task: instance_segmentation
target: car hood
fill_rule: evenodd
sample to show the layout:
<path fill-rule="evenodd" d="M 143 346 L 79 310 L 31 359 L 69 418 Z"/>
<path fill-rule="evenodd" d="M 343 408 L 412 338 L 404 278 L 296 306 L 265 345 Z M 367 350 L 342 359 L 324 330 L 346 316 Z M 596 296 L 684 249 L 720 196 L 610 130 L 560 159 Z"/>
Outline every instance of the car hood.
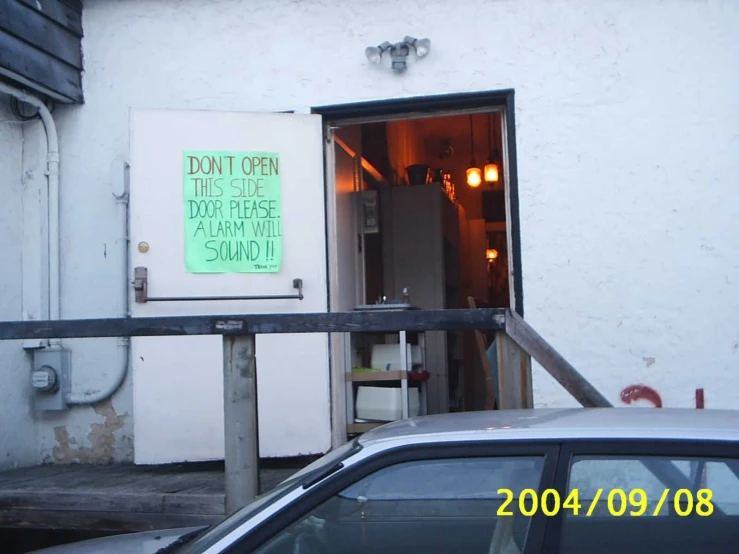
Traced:
<path fill-rule="evenodd" d="M 57 546 L 36 551 L 28 554 L 154 554 L 159 549 L 171 544 L 180 537 L 188 533 L 202 529 L 206 527 L 191 527 L 154 531 L 117 535 Z"/>

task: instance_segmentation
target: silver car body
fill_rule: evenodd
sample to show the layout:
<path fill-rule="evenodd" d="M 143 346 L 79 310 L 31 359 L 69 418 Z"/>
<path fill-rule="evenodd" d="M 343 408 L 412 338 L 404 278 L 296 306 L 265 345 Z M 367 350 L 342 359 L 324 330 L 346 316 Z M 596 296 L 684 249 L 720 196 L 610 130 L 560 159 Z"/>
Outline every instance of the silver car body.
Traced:
<path fill-rule="evenodd" d="M 601 408 L 595 409 L 574 408 L 564 409 L 507 410 L 486 412 L 475 412 L 427 416 L 394 422 L 372 430 L 361 436 L 359 440 L 362 448 L 342 461 L 344 466 L 333 475 L 349 470 L 354 465 L 372 457 L 382 456 L 383 452 L 410 445 L 452 444 L 458 442 L 560 441 L 629 439 L 638 440 L 660 440 L 728 442 L 739 442 L 739 411 L 721 410 L 622 408 Z M 224 533 L 213 543 L 213 535 L 219 534 L 219 525 L 207 533 L 211 540 L 205 541 L 197 540 L 181 549 L 188 554 L 219 554 L 269 518 L 321 485 L 320 480 L 306 489 L 297 485 L 286 494 L 262 509 L 258 508 L 230 531 Z M 145 541 L 151 541 L 152 534 L 134 534 L 95 540 L 95 550 L 90 550 L 83 542 L 40 551 L 44 554 L 86 554 L 90 552 L 108 553 L 149 554 L 153 551 L 135 547 Z M 167 531 L 172 540 L 189 530 Z M 198 548 L 200 542 L 211 543 L 207 548 Z M 232 518 L 244 517 L 245 513 L 237 513 Z M 247 507 L 243 512 L 251 512 L 253 508 Z M 166 545 L 159 541 L 159 547 Z"/>
<path fill-rule="evenodd" d="M 123 554 L 154 554 L 163 547 L 168 546 L 183 535 L 201 528 L 196 527 L 192 528 L 183 528 L 118 535 L 89 540 L 39 550 L 32 554 L 104 554 L 108 553 Z"/>

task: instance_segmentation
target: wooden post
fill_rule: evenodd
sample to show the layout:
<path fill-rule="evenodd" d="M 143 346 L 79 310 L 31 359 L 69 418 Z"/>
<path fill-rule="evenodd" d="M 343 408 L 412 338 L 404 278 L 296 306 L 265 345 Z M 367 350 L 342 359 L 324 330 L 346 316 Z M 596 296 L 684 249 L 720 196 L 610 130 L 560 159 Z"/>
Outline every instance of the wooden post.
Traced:
<path fill-rule="evenodd" d="M 533 398 L 531 382 L 531 357 L 505 333 L 501 331 L 496 333 L 497 358 L 498 362 L 498 395 L 499 409 L 518 409 L 533 408 Z"/>
<path fill-rule="evenodd" d="M 225 470 L 225 507 L 227 517 L 253 500 L 258 493 L 259 476 L 258 467 L 258 440 L 255 335 L 223 335 L 224 363 L 223 369 L 224 391 Z"/>
<path fill-rule="evenodd" d="M 485 383 L 485 399 L 484 410 L 493 410 L 495 402 L 495 388 L 499 386 L 500 378 L 496 384 L 493 381 L 492 369 L 487 356 L 488 345 L 484 334 L 480 330 L 474 331 L 479 354 L 483 371 Z M 471 309 L 477 309 L 476 302 L 472 296 L 468 296 L 468 304 Z M 500 401 L 498 407 L 500 410 Z"/>

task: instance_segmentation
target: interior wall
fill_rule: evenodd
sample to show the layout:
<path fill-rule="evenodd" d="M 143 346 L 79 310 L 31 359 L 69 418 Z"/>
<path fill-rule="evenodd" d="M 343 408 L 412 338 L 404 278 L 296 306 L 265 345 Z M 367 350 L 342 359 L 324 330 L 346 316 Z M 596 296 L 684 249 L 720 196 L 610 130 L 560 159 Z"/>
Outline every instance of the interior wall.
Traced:
<path fill-rule="evenodd" d="M 510 307 L 510 300 L 511 296 L 510 291 L 512 285 L 510 277 L 510 257 L 508 251 L 508 236 L 507 232 L 502 231 L 488 232 L 483 236 L 487 247 L 498 251 L 498 256 L 490 265 L 487 272 L 488 278 L 489 301 L 496 307 Z"/>
<path fill-rule="evenodd" d="M 362 130 L 360 125 L 349 125 L 351 126 L 342 127 L 335 130 L 335 134 L 350 148 L 351 148 L 357 157 L 361 158 L 363 150 L 362 147 Z"/>
<path fill-rule="evenodd" d="M 488 241 L 482 207 L 482 191 L 490 188 L 486 183 L 475 189 L 466 185 L 466 171 L 473 157 L 481 168 L 492 151 L 500 148 L 502 131 L 498 113 L 408 119 L 387 122 L 385 130 L 388 157 L 393 170 L 388 176 L 392 184 L 401 186 L 407 183 L 404 168 L 412 164 L 422 164 L 451 173 L 460 206 L 458 236 L 461 254 L 456 268 L 459 272 L 461 291 L 447 304 L 425 305 L 423 297 L 434 289 L 427 283 L 413 281 L 411 289 L 414 304 L 426 308 L 452 308 L 467 307 L 467 297 L 471 296 L 484 306 L 490 301 L 489 288 L 501 271 L 508 272 L 505 246 L 496 245 L 500 251 L 500 258 L 490 273 L 485 255 Z M 456 410 L 482 409 L 479 393 L 481 369 L 474 334 L 456 336 L 463 353 L 462 373 L 454 373 L 452 366 L 447 366 L 447 351 L 442 337 L 428 336 L 427 353 L 430 361 L 429 368 L 434 376 L 429 388 L 429 407 L 432 412 L 439 409 L 446 410 L 447 402 Z M 417 263 L 406 261 L 421 252 L 426 233 L 435 231 L 425 229 L 406 246 L 400 260 L 392 260 L 392 247 L 385 245 L 384 288 L 389 298 L 397 298 L 399 287 L 397 279 L 408 285 L 411 275 L 400 276 L 404 269 L 414 275 L 421 273 L 426 280 L 444 282 L 445 278 L 457 281 L 452 275 L 441 275 L 431 256 L 421 256 L 422 261 Z M 427 221 L 428 216 L 422 216 L 422 220 L 409 225 L 403 220 L 393 223 L 395 234 L 391 242 L 396 245 L 418 232 Z M 457 391 L 454 402 L 446 398 L 447 388 L 437 386 L 440 379 L 446 380 L 448 376 L 452 385 L 461 379 L 463 383 Z M 416 210 L 424 209 L 419 197 L 414 201 Z M 397 206 L 384 203 L 385 209 L 395 210 Z M 496 300 L 495 305 L 508 306 L 508 302 Z M 474 135 L 470 141 L 470 123 L 472 119 Z M 380 164 L 384 157 L 378 154 L 375 162 Z M 468 220 L 467 210 L 477 217 Z M 465 398 L 456 399 L 463 388 Z M 387 224 L 392 218 L 387 215 L 383 220 Z M 377 137 L 369 131 L 363 135 Z M 385 233 L 391 233 L 391 228 L 384 228 Z"/>
<path fill-rule="evenodd" d="M 353 152 L 352 156 L 338 145 L 335 149 L 335 161 L 336 171 L 335 176 L 337 229 L 352 231 L 344 236 L 337 237 L 339 245 L 339 273 L 341 297 L 337 306 L 332 309 L 338 311 L 351 310 L 356 303 L 361 303 L 363 287 L 362 271 L 363 267 L 357 251 L 357 240 L 355 235 L 360 229 L 358 220 L 359 214 L 356 192 L 361 189 L 359 166 L 362 156 L 362 138 L 360 126 L 348 126 L 336 130 L 336 136 Z M 350 278 L 353 283 L 346 283 Z"/>
<path fill-rule="evenodd" d="M 490 187 L 485 182 L 475 189 L 466 185 L 466 171 L 473 157 L 482 169 L 489 155 L 490 150 L 501 145 L 502 129 L 500 125 L 500 114 L 487 114 L 459 115 L 413 119 L 389 123 L 388 134 L 390 145 L 395 147 L 390 157 L 408 162 L 428 164 L 432 168 L 441 168 L 451 173 L 457 199 L 464 211 L 465 217 L 460 224 L 465 228 L 460 230 L 468 254 L 462 257 L 464 269 L 462 273 L 465 292 L 484 302 L 488 301 L 487 263 L 485 259 L 486 241 L 481 194 Z M 497 265 L 502 267 L 508 260 L 501 251 L 501 259 Z M 470 141 L 470 117 L 473 123 L 474 141 Z M 488 141 L 488 121 L 492 139 Z M 451 151 L 445 149 L 446 144 L 451 146 Z M 406 155 L 412 149 L 413 157 Z M 501 162 L 501 178 L 503 174 L 503 167 Z M 472 228 L 466 229 L 469 224 Z"/>
<path fill-rule="evenodd" d="M 415 121 L 410 120 L 387 121 L 387 131 L 388 153 L 390 160 L 392 175 L 387 178 L 395 184 L 408 184 L 406 169 L 409 165 L 426 163 L 427 155 L 424 145 L 423 138 L 419 132 L 419 127 Z"/>
<path fill-rule="evenodd" d="M 503 179 L 502 150 L 502 133 L 500 113 L 480 114 L 422 118 L 388 122 L 388 148 L 396 170 L 412 163 L 426 164 L 431 168 L 441 168 L 451 173 L 457 199 L 463 208 L 466 217 L 462 225 L 467 225 L 467 221 L 474 222 L 474 239 L 469 245 L 471 256 L 480 257 L 478 261 L 465 261 L 464 265 L 472 266 L 463 273 L 468 292 L 480 300 L 488 301 L 486 269 L 484 226 L 482 202 L 482 192 L 490 188 L 485 182 L 475 189 L 466 185 L 466 171 L 473 157 L 482 169 L 492 149 L 498 148 L 501 156 L 500 174 Z M 470 141 L 470 117 L 473 125 L 474 141 Z M 405 174 L 396 182 L 405 183 Z M 445 149 L 446 144 L 452 146 L 450 151 Z M 492 139 L 488 141 L 488 130 Z M 501 259 L 500 265 L 508 260 Z M 396 171 L 395 179 L 399 178 Z"/>
<path fill-rule="evenodd" d="M 482 219 L 473 219 L 467 221 L 468 228 L 469 252 L 465 265 L 467 269 L 467 293 L 479 301 L 488 302 L 489 298 L 488 281 L 487 277 L 488 273 L 488 267 L 485 255 L 487 248 L 486 240 L 485 221 Z"/>
<path fill-rule="evenodd" d="M 7 107 L 9 98 L 0 93 L 0 196 L 0 258 L 2 262 L 0 273 L 0 321 L 17 321 L 23 319 L 22 288 L 23 224 L 23 208 L 22 201 L 24 185 L 22 178 L 22 165 L 24 141 L 24 125 L 34 126 L 34 123 L 22 124 L 14 118 Z M 30 363 L 20 341 L 0 341 L 0 469 L 31 465 L 36 462 L 36 448 L 34 420 L 31 410 Z"/>
<path fill-rule="evenodd" d="M 432 168 L 440 167 L 451 173 L 457 199 L 464 208 L 468 219 L 478 219 L 483 217 L 481 194 L 489 187 L 483 182 L 478 188 L 471 188 L 466 183 L 466 171 L 473 157 L 478 166 L 482 169 L 490 153 L 489 145 L 497 144 L 502 156 L 500 119 L 490 119 L 493 142 L 488 141 L 488 114 L 463 115 L 416 119 L 408 122 L 413 134 L 421 137 L 423 152 L 418 157 Z M 442 157 L 443 146 L 448 142 L 454 151 L 449 157 Z M 474 141 L 470 141 L 470 116 L 472 120 Z"/>

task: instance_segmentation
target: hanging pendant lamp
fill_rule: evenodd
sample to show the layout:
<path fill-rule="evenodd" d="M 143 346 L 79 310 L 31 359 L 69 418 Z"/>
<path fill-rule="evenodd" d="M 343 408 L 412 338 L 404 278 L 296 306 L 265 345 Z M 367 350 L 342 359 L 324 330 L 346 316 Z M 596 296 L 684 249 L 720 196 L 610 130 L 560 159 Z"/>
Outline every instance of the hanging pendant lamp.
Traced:
<path fill-rule="evenodd" d="M 492 140 L 491 123 L 490 124 L 491 116 L 492 115 L 488 114 L 488 144 L 489 156 L 486 164 L 484 167 L 484 178 L 486 183 L 493 184 L 499 182 L 499 166 L 497 162 L 498 158 L 498 151 L 496 147 L 494 154 L 491 147 Z"/>
<path fill-rule="evenodd" d="M 467 183 L 470 187 L 475 188 L 481 184 L 482 180 L 482 171 L 476 164 L 474 157 L 474 145 L 473 122 L 473 116 L 470 114 L 470 127 L 471 149 L 471 160 L 470 167 L 466 171 Z"/>

